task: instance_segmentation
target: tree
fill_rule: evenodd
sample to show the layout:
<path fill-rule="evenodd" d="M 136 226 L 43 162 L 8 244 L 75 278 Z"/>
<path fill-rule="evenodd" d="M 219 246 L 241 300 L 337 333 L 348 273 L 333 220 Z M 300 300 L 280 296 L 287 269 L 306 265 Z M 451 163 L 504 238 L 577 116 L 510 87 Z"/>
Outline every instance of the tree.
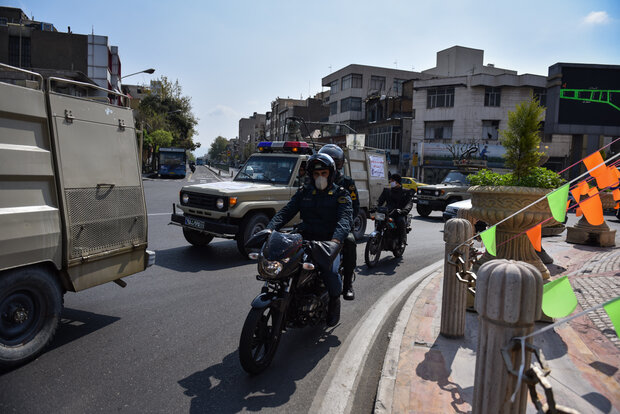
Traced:
<path fill-rule="evenodd" d="M 544 154 L 538 151 L 541 141 L 539 133 L 540 125 L 543 116 L 544 108 L 540 106 L 537 99 L 532 98 L 528 101 L 525 101 L 519 104 L 514 111 L 510 111 L 508 115 L 508 120 L 507 129 L 500 131 L 501 137 L 500 141 L 506 150 L 506 166 L 513 169 L 513 173 L 517 181 L 524 177 L 528 176 L 539 164 L 541 158 Z"/>
<path fill-rule="evenodd" d="M 170 147 L 173 141 L 173 137 L 171 133 L 167 131 L 159 129 L 150 133 L 145 134 L 145 141 L 152 145 L 156 151 L 161 147 Z"/>
<path fill-rule="evenodd" d="M 227 139 L 221 136 L 217 136 L 212 143 L 208 153 L 210 159 L 214 161 L 218 161 L 222 153 L 225 153 L 227 149 L 229 143 Z"/>

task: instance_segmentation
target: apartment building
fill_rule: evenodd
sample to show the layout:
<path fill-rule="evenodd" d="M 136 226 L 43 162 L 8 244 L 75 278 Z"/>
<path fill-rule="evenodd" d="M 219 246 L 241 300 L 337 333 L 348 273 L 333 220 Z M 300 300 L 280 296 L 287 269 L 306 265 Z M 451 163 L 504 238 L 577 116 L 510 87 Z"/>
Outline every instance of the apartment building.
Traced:
<path fill-rule="evenodd" d="M 239 127 L 238 144 L 241 161 L 245 161 L 249 155 L 254 151 L 258 142 L 265 139 L 266 120 L 267 116 L 266 114 L 260 114 L 254 111 L 253 115 L 247 118 L 243 118 L 239 120 Z"/>
<path fill-rule="evenodd" d="M 329 109 L 324 104 L 324 94 L 317 94 L 315 97 L 302 100 L 278 98 L 271 103 L 271 111 L 266 113 L 266 132 L 265 136 L 266 140 L 271 141 L 284 140 L 286 129 L 286 119 L 290 117 L 298 117 L 303 119 L 306 123 L 310 125 L 316 122 L 327 122 L 329 117 L 328 113 Z"/>
<path fill-rule="evenodd" d="M 25 69 L 41 72 L 45 76 L 60 76 L 82 81 L 92 80 L 98 86 L 108 89 L 120 90 L 121 62 L 118 51 L 118 47 L 109 45 L 108 36 L 74 34 L 68 26 L 67 32 L 61 32 L 51 23 L 37 21 L 27 16 L 21 9 L 8 7 L 0 7 L 0 62 Z"/>
<path fill-rule="evenodd" d="M 476 143 L 481 151 L 486 147 L 485 155 L 491 167 L 503 167 L 503 148 L 499 142 L 499 130 L 507 128 L 508 111 L 513 111 L 517 105 L 535 95 L 542 105 L 546 105 L 546 75 L 520 74 L 513 70 L 498 68 L 491 64 L 483 65 L 484 50 L 455 46 L 438 52 L 436 67 L 421 72 L 433 77 L 414 81 L 413 90 L 413 110 L 415 114 L 412 124 L 411 153 L 417 152 L 423 163 L 418 175 L 422 181 L 432 183 L 439 182 L 451 167 L 453 155 L 448 151 L 448 145 Z M 543 149 L 550 157 L 550 161 L 559 168 L 567 162 L 570 149 L 570 138 L 559 136 L 554 141 L 551 136 L 545 136 Z"/>

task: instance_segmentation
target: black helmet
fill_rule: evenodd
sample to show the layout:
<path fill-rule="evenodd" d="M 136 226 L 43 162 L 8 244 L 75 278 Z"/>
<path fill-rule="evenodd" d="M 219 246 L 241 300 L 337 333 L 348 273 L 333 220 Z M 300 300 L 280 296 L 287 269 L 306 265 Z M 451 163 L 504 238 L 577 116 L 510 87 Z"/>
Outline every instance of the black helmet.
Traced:
<path fill-rule="evenodd" d="M 314 182 L 313 178 L 313 174 L 314 170 L 329 169 L 328 183 L 328 187 L 332 185 L 334 181 L 334 176 L 336 168 L 333 160 L 331 156 L 325 153 L 318 153 L 311 156 L 308 160 L 306 166 L 306 170 L 311 182 Z"/>
<path fill-rule="evenodd" d="M 337 169 L 341 169 L 345 159 L 344 155 L 344 151 L 338 146 L 334 144 L 327 144 L 321 148 L 318 152 L 320 154 L 326 154 L 330 156 L 334 161 Z"/>

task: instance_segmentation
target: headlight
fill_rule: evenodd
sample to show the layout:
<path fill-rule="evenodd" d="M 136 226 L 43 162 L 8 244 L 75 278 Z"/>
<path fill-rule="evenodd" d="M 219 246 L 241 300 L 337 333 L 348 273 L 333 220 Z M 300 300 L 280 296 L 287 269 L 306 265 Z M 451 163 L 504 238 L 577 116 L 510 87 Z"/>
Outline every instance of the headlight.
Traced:
<path fill-rule="evenodd" d="M 439 196 L 440 195 L 440 191 L 436 190 L 434 194 L 436 195 L 434 196 Z"/>
<path fill-rule="evenodd" d="M 222 209 L 224 208 L 224 200 L 222 198 L 218 198 L 216 202 L 216 207 L 221 210 Z"/>
<path fill-rule="evenodd" d="M 262 268 L 266 275 L 274 277 L 278 275 L 282 270 L 283 268 L 282 264 L 278 261 L 269 261 L 265 260 L 262 264 Z"/>
<path fill-rule="evenodd" d="M 181 200 L 182 204 L 188 204 L 189 202 L 189 195 L 187 193 L 183 193 L 181 197 Z"/>

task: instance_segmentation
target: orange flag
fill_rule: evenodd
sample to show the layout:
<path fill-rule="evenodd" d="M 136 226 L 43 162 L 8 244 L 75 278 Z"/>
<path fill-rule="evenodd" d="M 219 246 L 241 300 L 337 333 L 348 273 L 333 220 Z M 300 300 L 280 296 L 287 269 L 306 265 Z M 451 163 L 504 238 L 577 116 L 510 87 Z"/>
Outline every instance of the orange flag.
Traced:
<path fill-rule="evenodd" d="M 528 237 L 532 244 L 535 249 L 536 250 L 540 252 L 541 250 L 541 224 L 538 224 L 538 225 L 526 231 Z"/>
<path fill-rule="evenodd" d="M 612 191 L 613 197 L 613 199 L 616 201 L 620 201 L 620 189 L 616 189 Z"/>
<path fill-rule="evenodd" d="M 596 178 L 597 184 L 600 190 L 611 186 L 619 179 L 612 175 L 609 168 L 605 165 L 600 152 L 596 152 L 587 157 L 583 159 L 583 161 L 591 176 Z"/>
<path fill-rule="evenodd" d="M 587 221 L 592 225 L 601 225 L 604 221 L 602 205 L 597 189 L 593 188 L 588 194 L 590 197 L 584 201 L 580 202 L 579 204 Z"/>

